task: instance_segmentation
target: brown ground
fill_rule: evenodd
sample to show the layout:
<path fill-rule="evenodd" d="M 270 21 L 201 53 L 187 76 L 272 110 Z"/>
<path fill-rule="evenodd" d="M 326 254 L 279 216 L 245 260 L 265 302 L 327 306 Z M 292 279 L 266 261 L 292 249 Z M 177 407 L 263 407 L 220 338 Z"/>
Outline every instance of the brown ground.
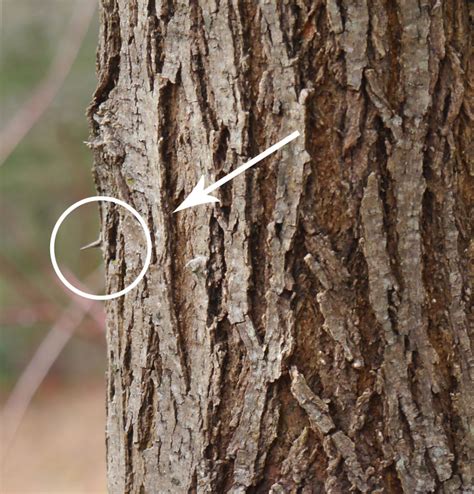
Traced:
<path fill-rule="evenodd" d="M 102 382 L 89 382 L 79 385 L 43 386 L 28 411 L 14 443 L 9 452 L 1 473 L 0 492 L 4 494 L 22 493 L 35 494 L 45 493 L 80 494 L 106 493 L 105 468 L 104 422 L 105 424 L 104 386 Z"/>

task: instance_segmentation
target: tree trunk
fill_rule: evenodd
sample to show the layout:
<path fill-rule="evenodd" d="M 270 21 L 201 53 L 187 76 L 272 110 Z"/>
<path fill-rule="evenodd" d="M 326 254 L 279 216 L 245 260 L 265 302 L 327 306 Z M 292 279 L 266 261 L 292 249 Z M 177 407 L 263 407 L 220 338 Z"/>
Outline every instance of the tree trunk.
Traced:
<path fill-rule="evenodd" d="M 470 281 L 473 275 L 473 225 L 468 218 L 473 205 L 472 118 L 469 7 L 468 0 L 192 0 L 102 0 L 98 69 L 99 83 L 90 111 L 98 193 L 125 199 L 147 219 L 153 238 L 152 264 L 143 283 L 125 296 L 108 304 L 108 482 L 110 493 L 399 493 L 469 493 L 474 491 L 474 368 Z M 138 275 L 144 258 L 140 229 L 123 211 L 103 203 L 102 220 L 108 291 L 120 290 Z M 210 184 L 297 129 L 302 136 L 218 190 L 220 204 L 199 206 L 172 214 L 203 174 Z"/>

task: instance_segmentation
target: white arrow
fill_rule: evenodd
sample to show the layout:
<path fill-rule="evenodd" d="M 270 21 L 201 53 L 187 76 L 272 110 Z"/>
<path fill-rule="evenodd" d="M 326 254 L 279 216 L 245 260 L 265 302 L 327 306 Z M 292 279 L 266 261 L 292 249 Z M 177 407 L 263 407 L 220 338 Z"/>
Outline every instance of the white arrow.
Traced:
<path fill-rule="evenodd" d="M 245 171 L 260 161 L 295 139 L 301 134 L 297 131 L 295 131 L 254 158 L 239 167 L 213 184 L 206 188 L 205 188 L 205 179 L 203 175 L 198 183 L 186 198 L 174 212 L 177 212 L 196 205 L 215 202 L 219 202 L 219 199 L 209 194 L 221 186 Z"/>

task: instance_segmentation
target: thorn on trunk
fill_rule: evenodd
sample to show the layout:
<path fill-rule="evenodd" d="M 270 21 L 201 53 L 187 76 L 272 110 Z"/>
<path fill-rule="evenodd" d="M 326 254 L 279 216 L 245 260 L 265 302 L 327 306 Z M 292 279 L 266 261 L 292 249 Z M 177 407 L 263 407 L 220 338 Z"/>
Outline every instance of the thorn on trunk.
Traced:
<path fill-rule="evenodd" d="M 98 236 L 100 237 L 96 240 L 80 248 L 81 251 L 93 248 L 97 248 L 102 246 L 102 239 L 101 235 Z"/>

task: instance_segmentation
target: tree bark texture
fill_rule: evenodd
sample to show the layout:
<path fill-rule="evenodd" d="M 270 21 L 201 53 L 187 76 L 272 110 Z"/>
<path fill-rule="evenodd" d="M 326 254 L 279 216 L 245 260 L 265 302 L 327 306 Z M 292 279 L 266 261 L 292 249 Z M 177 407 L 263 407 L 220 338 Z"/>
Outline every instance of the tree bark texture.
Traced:
<path fill-rule="evenodd" d="M 472 317 L 473 231 L 472 78 L 470 4 L 464 0 L 102 0 L 97 90 L 89 110 L 98 193 L 125 199 L 147 219 L 153 238 L 153 261 L 144 281 L 132 293 L 108 303 L 108 358 L 107 425 L 108 481 L 110 493 L 458 493 L 474 492 L 474 373 Z M 145 257 L 139 225 L 116 207 L 104 203 L 101 209 L 108 291 L 120 290 L 137 276 Z M 210 184 L 297 129 L 302 136 L 216 192 L 221 202 L 172 213 L 204 174 Z"/>

